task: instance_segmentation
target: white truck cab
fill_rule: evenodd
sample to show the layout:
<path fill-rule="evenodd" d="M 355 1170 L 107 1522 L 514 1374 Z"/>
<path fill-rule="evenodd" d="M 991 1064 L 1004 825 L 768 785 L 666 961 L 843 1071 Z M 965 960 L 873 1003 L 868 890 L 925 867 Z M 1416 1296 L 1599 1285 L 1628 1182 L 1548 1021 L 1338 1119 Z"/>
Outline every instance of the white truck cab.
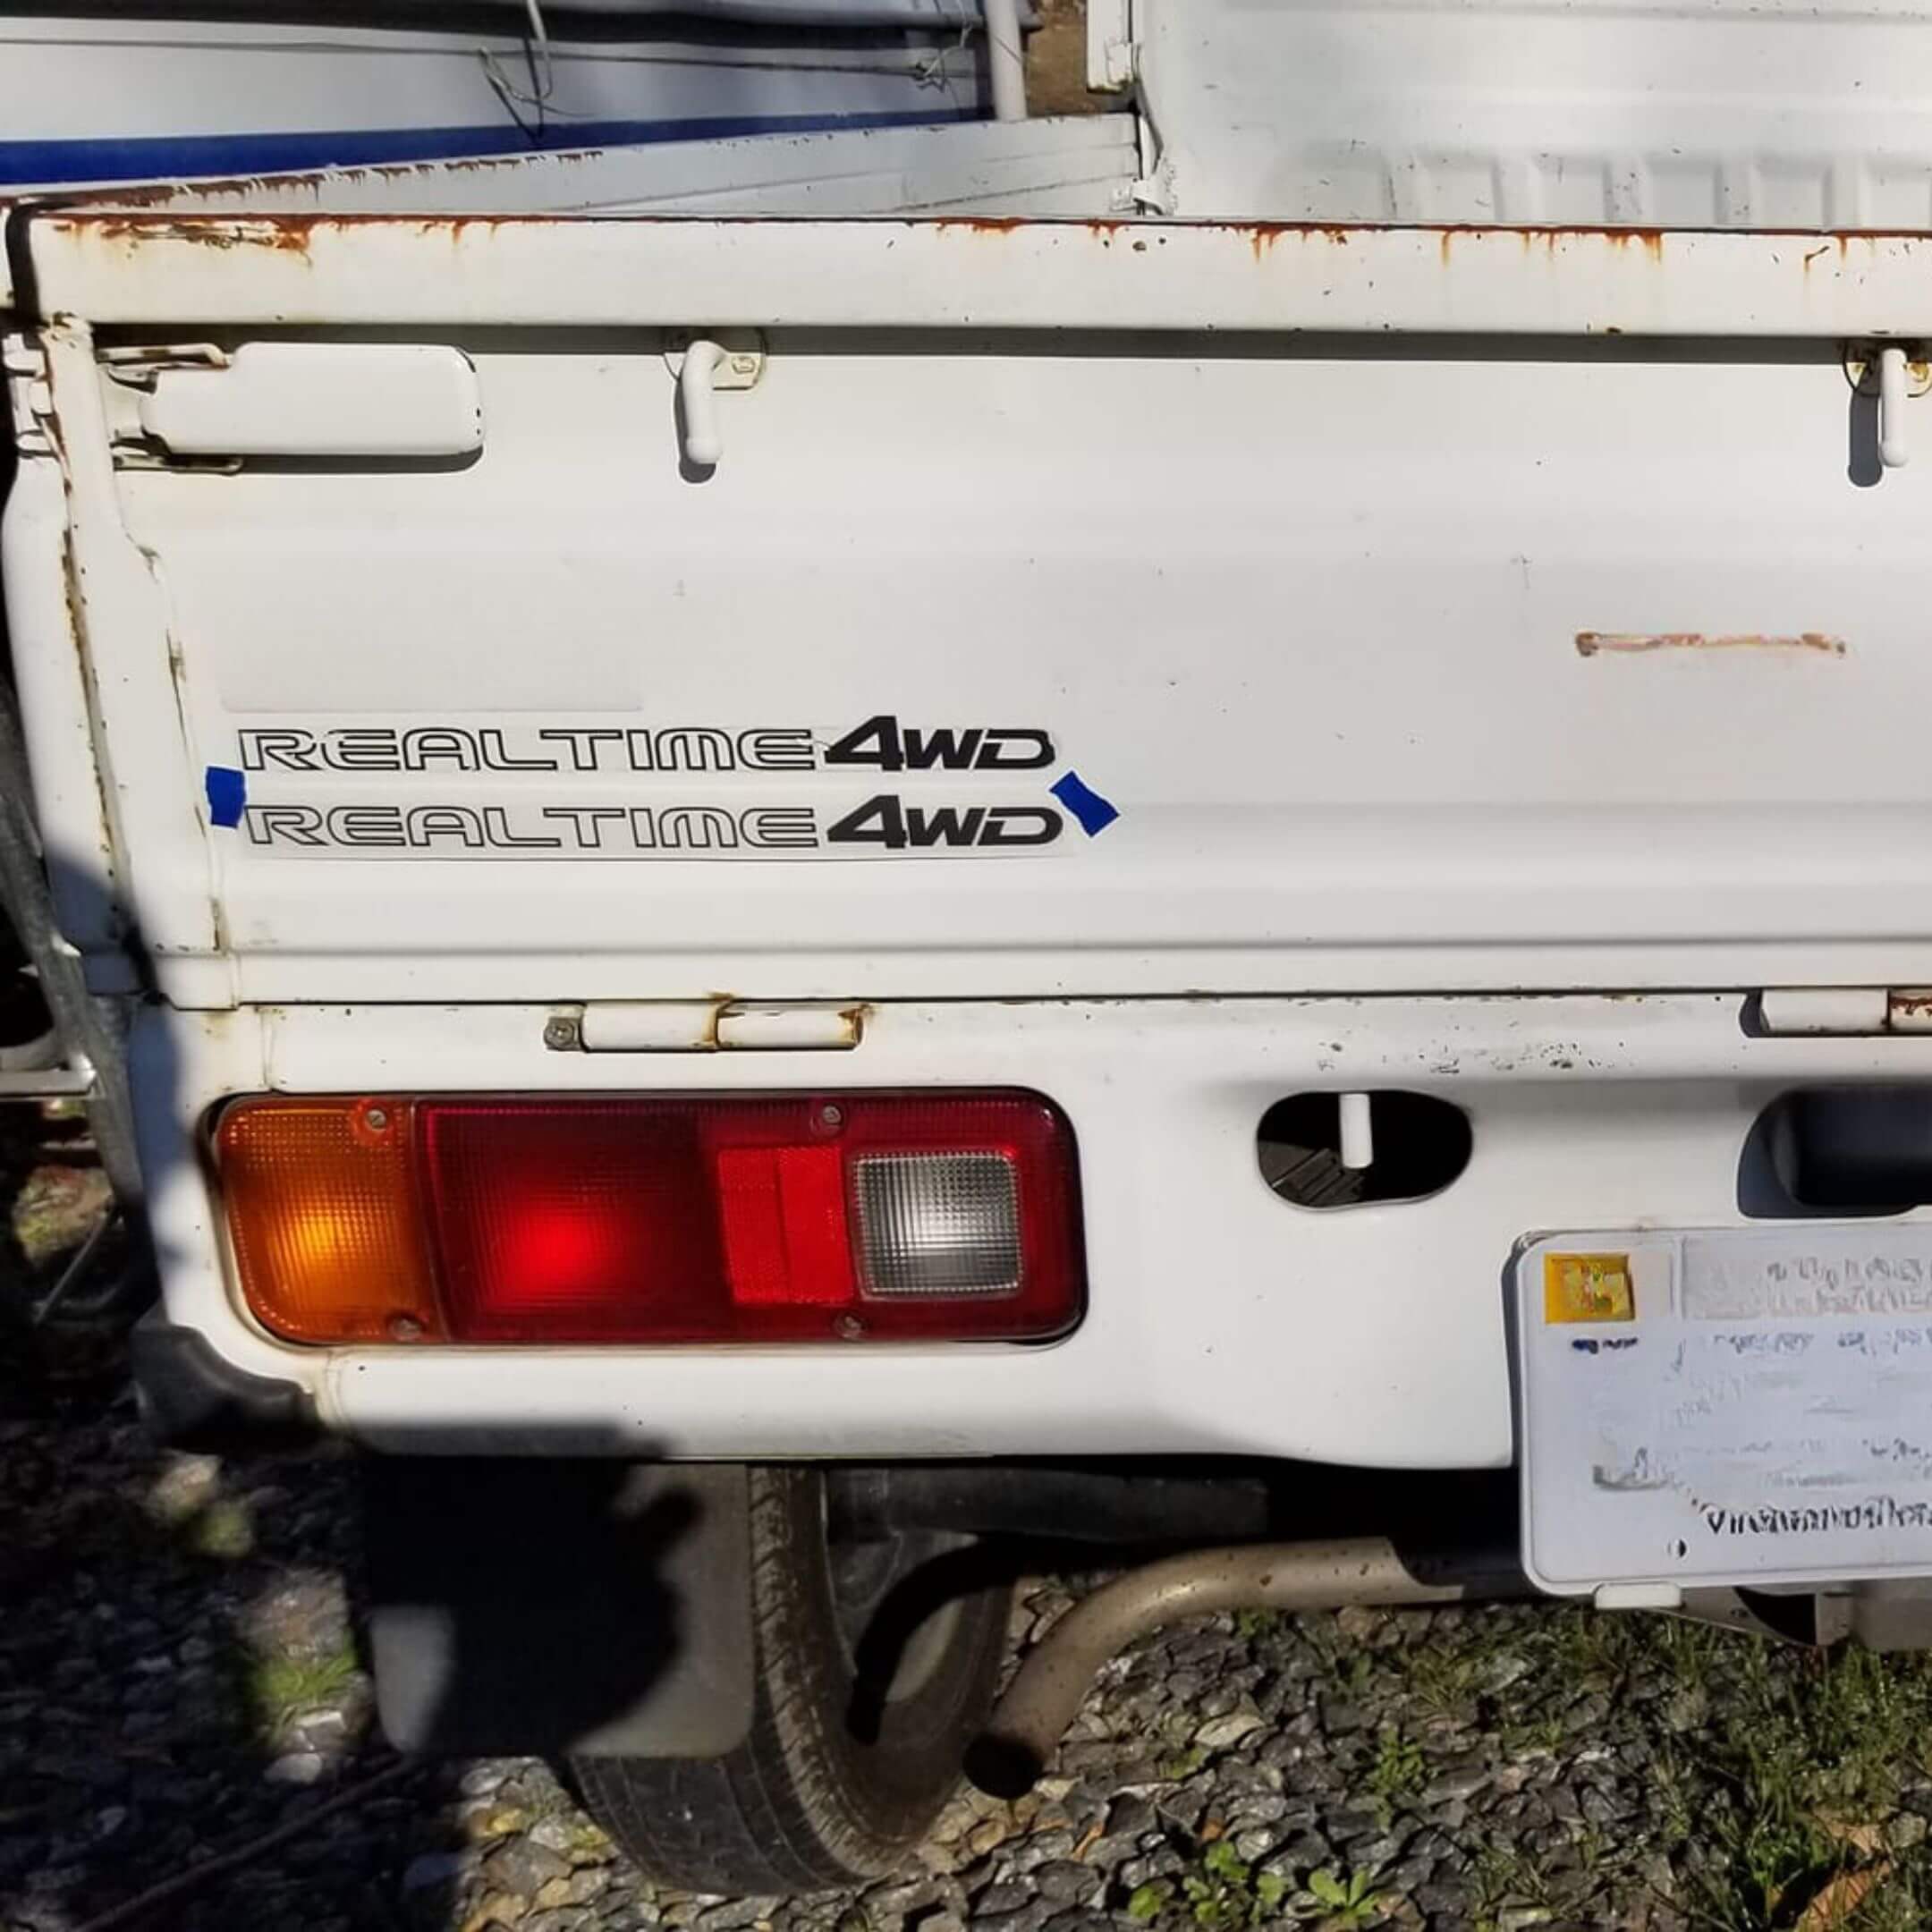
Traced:
<path fill-rule="evenodd" d="M 0 574 L 52 914 L 94 1000 L 132 1021 L 126 1074 L 163 1298 L 138 1343 L 151 1406 L 190 1433 L 326 1432 L 369 1450 L 384 1716 L 409 1741 L 571 1750 L 612 1828 L 665 1876 L 767 1894 L 890 1865 L 923 1830 L 984 1723 L 1002 1631 L 1001 1530 L 1193 1546 L 1027 1672 L 982 1741 L 984 1777 L 1025 1776 L 1106 1646 L 1175 1608 L 1532 1588 L 1628 1606 L 1805 1602 L 1818 1628 L 1893 1631 L 1932 1558 L 1932 781 L 1926 547 L 1932 509 L 1932 8 L 1585 1 L 1552 8 L 1091 0 L 1089 73 L 1109 112 L 97 192 L 14 205 L 3 284 L 14 445 Z M 465 1527 L 509 1494 L 574 1529 L 584 1586 L 562 1604 L 483 1566 Z M 1318 1544 L 1333 1465 L 1407 1474 L 1424 1507 Z"/>

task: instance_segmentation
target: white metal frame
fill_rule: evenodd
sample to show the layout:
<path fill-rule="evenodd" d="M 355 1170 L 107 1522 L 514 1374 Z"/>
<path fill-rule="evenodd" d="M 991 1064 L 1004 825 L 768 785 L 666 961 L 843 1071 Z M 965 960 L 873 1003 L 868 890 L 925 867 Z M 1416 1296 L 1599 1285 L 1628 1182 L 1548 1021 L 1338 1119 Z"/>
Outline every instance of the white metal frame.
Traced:
<path fill-rule="evenodd" d="M 1368 333 L 1371 335 L 1713 336 L 1736 340 L 1932 336 L 1932 234 L 1341 226 L 1308 224 L 1052 220 L 557 219 L 456 216 L 374 220 L 329 215 L 182 216 L 137 212 L 21 216 L 41 312 L 84 316 L 97 325 L 220 320 L 236 326 L 683 326 L 698 316 L 717 325 Z"/>

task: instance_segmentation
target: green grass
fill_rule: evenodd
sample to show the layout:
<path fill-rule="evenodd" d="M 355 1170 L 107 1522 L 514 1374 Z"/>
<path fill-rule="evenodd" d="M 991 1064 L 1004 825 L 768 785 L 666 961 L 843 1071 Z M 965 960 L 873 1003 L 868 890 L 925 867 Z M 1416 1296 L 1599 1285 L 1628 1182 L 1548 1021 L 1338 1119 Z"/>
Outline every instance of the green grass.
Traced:
<path fill-rule="evenodd" d="M 1882 1858 L 1890 1875 L 1866 1900 L 1853 1923 L 1881 1926 L 1912 1904 L 1924 1856 L 1894 1863 L 1872 1840 L 1896 1811 L 1901 1785 L 1910 1775 L 1924 1775 L 1932 1739 L 1932 1665 L 1924 1658 L 1884 1657 L 1856 1647 L 1819 1657 L 1688 1625 L 1674 1625 L 1663 1640 L 1678 1675 L 1709 1687 L 1705 1721 L 1673 1740 L 1665 1753 L 1685 1796 L 1674 1822 L 1685 1850 L 1698 1846 L 1684 1901 L 1701 1922 L 1743 1932 L 1774 1932 L 1794 1922 L 1805 1904 L 1842 1873 Z"/>
<path fill-rule="evenodd" d="M 1381 1916 L 1385 1902 L 1375 1893 L 1369 1875 L 1357 1870 L 1340 1874 L 1326 1868 L 1310 1873 L 1308 1886 L 1318 1903 L 1325 1926 L 1335 1928 L 1357 1927 Z"/>
<path fill-rule="evenodd" d="M 1241 1858 L 1228 1840 L 1218 1839 L 1199 1851 L 1191 1868 L 1177 1879 L 1154 1879 L 1136 1888 L 1126 1902 L 1128 1916 L 1140 1923 L 1189 1921 L 1208 1932 L 1232 1932 L 1275 1922 L 1290 1889 L 1287 1880 L 1275 1874 L 1258 1872 Z"/>
<path fill-rule="evenodd" d="M 1835 1903 L 1835 1932 L 1922 1932 L 1932 1926 L 1932 1835 L 1900 1803 L 1925 1804 L 1932 1775 L 1932 1657 L 1882 1656 L 1852 1646 L 1824 1654 L 1676 1619 L 1564 1609 L 1437 1625 L 1413 1645 L 1352 1663 L 1330 1635 L 1314 1639 L 1332 1680 L 1355 1690 L 1375 1670 L 1379 1732 L 1356 1756 L 1358 1788 L 1385 1811 L 1428 1816 L 1433 1757 L 1473 1754 L 1497 1764 L 1497 1792 L 1474 1801 L 1452 1833 L 1476 1878 L 1479 1923 L 1496 1927 L 1512 1909 L 1550 1909 L 1557 1922 L 1619 1925 L 1659 1902 L 1701 1932 L 1816 1932 Z M 1580 1798 L 1592 1784 L 1615 1797 L 1614 1821 L 1580 1810 L 1563 1828 L 1568 1849 L 1554 1874 L 1495 1807 L 1511 1790 L 1542 1791 L 1555 1760 L 1555 1780 Z M 1584 1775 L 1584 1758 L 1609 1768 Z"/>
<path fill-rule="evenodd" d="M 252 1513 L 246 1503 L 234 1498 L 216 1497 L 188 1519 L 182 1529 L 183 1541 L 196 1555 L 222 1561 L 237 1561 L 251 1554 L 255 1541 Z"/>
<path fill-rule="evenodd" d="M 1386 1724 L 1378 1733 L 1377 1753 L 1368 1776 L 1368 1789 L 1387 1820 L 1398 1804 L 1419 1792 L 1429 1778 L 1427 1760 L 1420 1746 L 1404 1738 L 1398 1728 Z"/>
<path fill-rule="evenodd" d="M 346 1648 L 315 1658 L 284 1657 L 253 1657 L 247 1676 L 248 1697 L 254 1723 L 259 1732 L 271 1738 L 304 1712 L 335 1705 L 352 1685 L 359 1672 L 354 1652 Z"/>

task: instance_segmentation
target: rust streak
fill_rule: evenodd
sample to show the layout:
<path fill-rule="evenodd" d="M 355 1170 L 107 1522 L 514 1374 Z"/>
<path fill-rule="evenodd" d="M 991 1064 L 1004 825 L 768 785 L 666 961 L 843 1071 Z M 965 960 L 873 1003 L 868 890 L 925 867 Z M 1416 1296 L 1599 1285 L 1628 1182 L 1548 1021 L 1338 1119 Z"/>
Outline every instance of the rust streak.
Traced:
<path fill-rule="evenodd" d="M 1606 633 L 1586 631 L 1575 634 L 1577 654 L 1587 658 L 1601 654 L 1634 654 L 1669 650 L 1716 650 L 1728 649 L 1801 650 L 1841 657 L 1848 651 L 1845 640 L 1832 635 L 1814 631 L 1781 635 L 1751 633 L 1715 635 L 1695 632 L 1657 633 Z"/>
<path fill-rule="evenodd" d="M 329 213 L 318 211 L 249 215 L 156 216 L 116 212 L 64 216 L 58 226 L 77 238 L 121 243 L 131 249 L 150 242 L 175 242 L 222 250 L 254 247 L 307 256 L 315 235 L 367 228 L 396 230 L 407 227 L 422 237 L 445 236 L 453 242 L 462 242 L 474 229 L 488 233 L 504 227 L 536 226 L 555 218 L 542 214 L 417 216 L 368 212 Z"/>

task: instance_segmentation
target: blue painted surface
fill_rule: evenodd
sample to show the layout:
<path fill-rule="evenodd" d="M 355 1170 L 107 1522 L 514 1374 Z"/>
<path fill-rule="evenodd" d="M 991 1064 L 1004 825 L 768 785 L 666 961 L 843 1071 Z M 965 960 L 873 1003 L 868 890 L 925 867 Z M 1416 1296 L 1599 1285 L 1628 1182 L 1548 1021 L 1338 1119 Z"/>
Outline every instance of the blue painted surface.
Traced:
<path fill-rule="evenodd" d="M 215 826 L 233 828 L 240 825 L 246 805 L 246 775 L 239 769 L 211 765 L 205 770 L 205 786 L 211 822 Z"/>
<path fill-rule="evenodd" d="M 1090 837 L 1097 835 L 1122 816 L 1114 804 L 1084 784 L 1076 774 L 1069 771 L 1050 788 L 1051 794 L 1062 803 Z"/>
<path fill-rule="evenodd" d="M 330 167 L 403 164 L 462 157 L 948 123 L 981 118 L 974 110 L 873 113 L 559 123 L 533 135 L 512 123 L 436 128 L 386 128 L 98 139 L 0 140 L 0 185 L 42 185 L 309 171 Z"/>

